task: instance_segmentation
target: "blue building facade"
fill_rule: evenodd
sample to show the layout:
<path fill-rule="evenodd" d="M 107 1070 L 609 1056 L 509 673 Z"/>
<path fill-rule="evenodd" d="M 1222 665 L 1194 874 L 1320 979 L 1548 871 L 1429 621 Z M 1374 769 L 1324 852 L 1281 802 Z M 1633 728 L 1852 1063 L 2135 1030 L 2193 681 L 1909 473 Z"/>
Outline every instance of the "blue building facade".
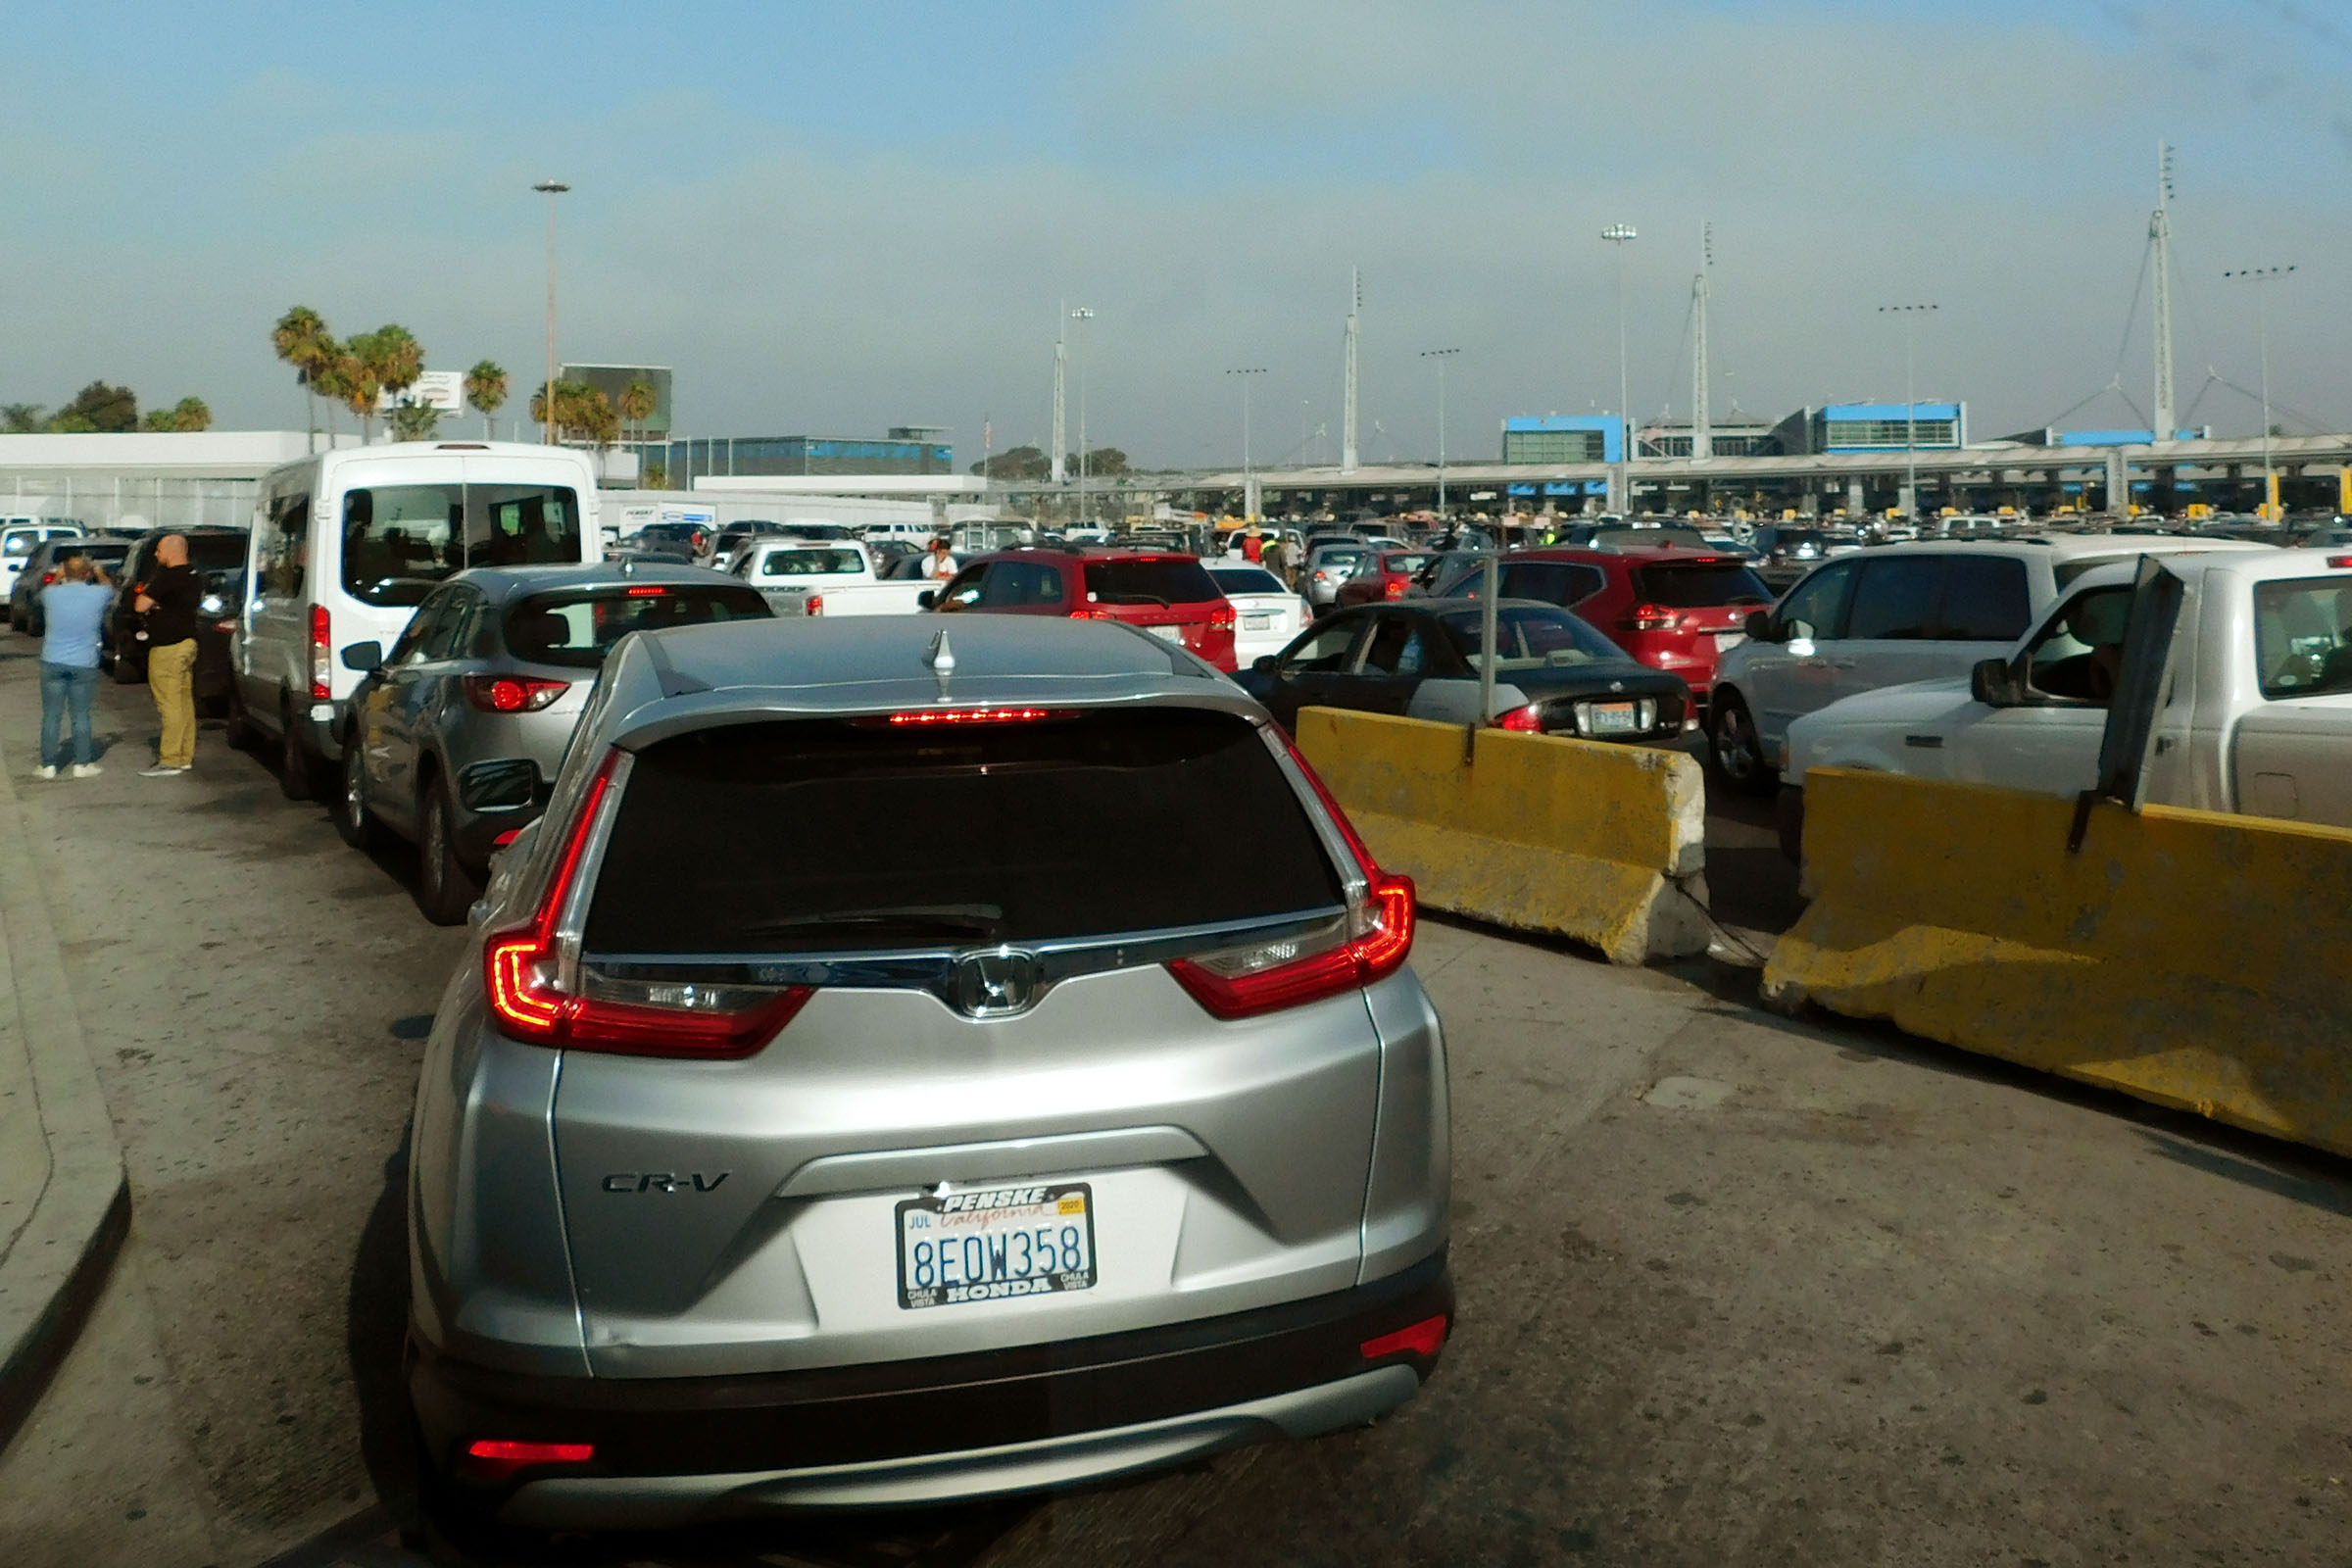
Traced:
<path fill-rule="evenodd" d="M 1503 420 L 1501 462 L 1505 464 L 1616 464 L 1624 461 L 1626 423 L 1615 416 L 1513 416 Z"/>

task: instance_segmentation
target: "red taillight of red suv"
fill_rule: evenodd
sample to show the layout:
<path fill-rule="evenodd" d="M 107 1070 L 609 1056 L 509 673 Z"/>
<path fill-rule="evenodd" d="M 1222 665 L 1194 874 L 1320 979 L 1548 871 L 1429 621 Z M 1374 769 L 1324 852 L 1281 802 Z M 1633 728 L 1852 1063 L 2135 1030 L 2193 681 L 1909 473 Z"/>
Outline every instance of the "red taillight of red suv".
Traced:
<path fill-rule="evenodd" d="M 609 754 L 570 827 L 558 864 L 531 923 L 488 936 L 483 956 L 486 1001 L 503 1031 L 520 1040 L 557 1048 L 685 1058 L 735 1059 L 755 1054 L 787 1025 L 814 992 L 807 986 L 768 991 L 682 984 L 634 984 L 635 997 L 626 1001 L 591 997 L 559 988 L 559 924 L 578 875 L 587 846 L 611 791 L 619 753 Z"/>
<path fill-rule="evenodd" d="M 1290 754 L 1346 842 L 1367 883 L 1364 895 L 1331 930 L 1170 961 L 1167 967 L 1175 979 L 1210 1015 L 1230 1021 L 1300 1005 L 1371 985 L 1402 968 L 1412 946 L 1417 906 L 1412 879 L 1381 872 L 1335 800 L 1294 746 Z"/>
<path fill-rule="evenodd" d="M 1399 601 L 1406 597 L 1408 589 L 1408 579 L 1397 576 L 1389 576 L 1384 581 L 1384 598 L 1390 601 Z"/>
<path fill-rule="evenodd" d="M 1230 629 L 1236 625 L 1236 612 L 1230 603 L 1215 607 L 1211 612 L 1208 623 L 1212 629 Z"/>
<path fill-rule="evenodd" d="M 1656 631 L 1672 629 L 1678 622 L 1678 612 L 1672 609 L 1652 604 L 1638 605 L 1619 621 L 1620 628 L 1629 631 Z"/>

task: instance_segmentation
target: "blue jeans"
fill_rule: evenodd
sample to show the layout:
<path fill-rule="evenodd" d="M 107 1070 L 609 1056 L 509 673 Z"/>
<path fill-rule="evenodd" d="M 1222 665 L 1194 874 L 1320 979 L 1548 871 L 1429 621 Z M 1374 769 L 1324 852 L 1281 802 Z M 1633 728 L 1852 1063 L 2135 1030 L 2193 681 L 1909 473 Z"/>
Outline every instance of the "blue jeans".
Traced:
<path fill-rule="evenodd" d="M 62 768 L 67 762 L 61 733 L 61 721 L 66 718 L 70 705 L 75 763 L 89 764 L 96 759 L 90 710 L 99 672 L 95 667 L 79 667 L 43 662 L 40 666 L 42 709 L 40 751 L 42 764 Z"/>

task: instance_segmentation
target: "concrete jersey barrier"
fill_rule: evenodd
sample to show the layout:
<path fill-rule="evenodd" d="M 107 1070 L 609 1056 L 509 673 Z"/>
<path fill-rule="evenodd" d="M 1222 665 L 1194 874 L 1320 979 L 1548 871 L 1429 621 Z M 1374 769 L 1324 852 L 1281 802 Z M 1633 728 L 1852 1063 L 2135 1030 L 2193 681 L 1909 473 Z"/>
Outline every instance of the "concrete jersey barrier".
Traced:
<path fill-rule="evenodd" d="M 1696 762 L 1680 753 L 1492 729 L 1479 730 L 1467 747 L 1462 726 L 1311 707 L 1298 713 L 1297 743 L 1384 867 L 1411 875 L 1428 906 L 1528 930 L 1565 935 L 1596 946 L 1614 962 L 1631 964 L 1705 952 L 1708 936 L 1703 878 L 1703 781 Z"/>
<path fill-rule="evenodd" d="M 1839 1014 L 1884 1019 L 1925 1037 L 2336 1152 L 2352 1149 L 2352 831 L 2180 808 L 2096 807 L 2080 853 L 2066 851 L 2074 805 L 2064 799 L 1878 773 L 1818 769 L 1808 775 L 1805 851 L 1815 900 L 1767 963 L 1763 995 L 1780 1005 L 1809 1001 Z"/>

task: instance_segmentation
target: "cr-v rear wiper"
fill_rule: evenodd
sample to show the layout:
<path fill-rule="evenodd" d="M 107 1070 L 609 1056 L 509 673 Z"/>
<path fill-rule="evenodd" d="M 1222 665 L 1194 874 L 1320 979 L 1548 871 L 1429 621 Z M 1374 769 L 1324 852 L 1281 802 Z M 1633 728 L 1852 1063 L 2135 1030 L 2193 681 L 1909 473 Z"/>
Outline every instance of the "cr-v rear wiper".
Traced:
<path fill-rule="evenodd" d="M 838 911 L 751 922 L 743 928 L 748 935 L 776 936 L 846 927 L 909 936 L 993 934 L 1004 926 L 1004 909 L 997 905 L 960 905 L 910 906 Z"/>

